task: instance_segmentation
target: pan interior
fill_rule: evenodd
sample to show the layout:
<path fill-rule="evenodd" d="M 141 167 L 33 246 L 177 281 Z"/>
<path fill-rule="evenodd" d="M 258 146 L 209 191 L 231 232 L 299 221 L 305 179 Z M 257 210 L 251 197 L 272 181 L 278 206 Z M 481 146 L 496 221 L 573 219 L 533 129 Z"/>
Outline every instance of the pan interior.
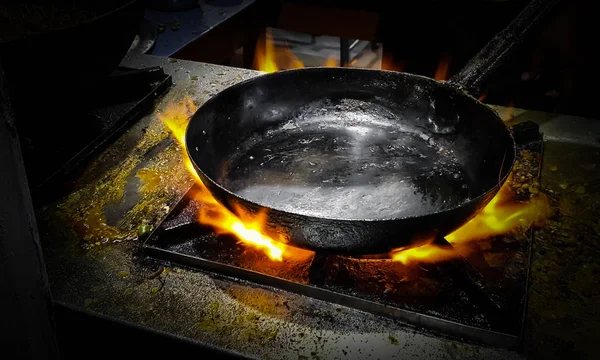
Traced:
<path fill-rule="evenodd" d="M 404 121 L 384 106 L 375 102 L 346 98 L 335 101 L 327 99 L 310 103 L 291 119 L 257 136 L 246 139 L 228 161 L 229 165 L 222 180 L 225 187 L 244 198 L 268 207 L 315 217 L 358 219 L 386 219 L 429 213 L 440 209 L 455 207 L 468 200 L 471 196 L 465 172 L 450 149 L 445 148 L 423 130 L 403 125 Z"/>
<path fill-rule="evenodd" d="M 331 80 L 321 86 L 302 88 L 302 81 L 288 83 L 295 88 L 275 92 L 260 80 L 244 93 L 226 92 L 224 98 L 240 96 L 238 112 L 216 108 L 200 109 L 198 116 L 205 116 L 202 130 L 206 135 L 193 141 L 202 157 L 192 156 L 202 171 L 220 186 L 242 198 L 269 208 L 312 217 L 354 220 L 380 220 L 419 216 L 457 207 L 495 186 L 482 179 L 482 159 L 489 151 L 490 141 L 484 136 L 479 141 L 458 117 L 450 119 L 432 99 L 433 94 L 428 86 L 437 84 L 409 76 L 404 80 L 425 81 L 425 85 L 382 81 L 368 77 L 358 80 L 353 76 L 341 87 Z M 495 180 L 501 166 L 497 159 L 488 159 L 490 163 L 495 162 Z M 314 84 L 324 80 L 319 76 L 314 76 Z"/>

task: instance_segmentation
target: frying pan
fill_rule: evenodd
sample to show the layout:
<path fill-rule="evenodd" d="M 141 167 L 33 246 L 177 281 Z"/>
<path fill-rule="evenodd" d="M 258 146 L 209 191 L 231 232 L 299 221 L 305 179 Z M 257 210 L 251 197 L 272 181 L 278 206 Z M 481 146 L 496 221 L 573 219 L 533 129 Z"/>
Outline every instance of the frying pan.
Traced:
<path fill-rule="evenodd" d="M 515 158 L 515 144 L 510 131 L 496 113 L 466 93 L 465 88 L 477 94 L 490 70 L 496 69 L 515 47 L 514 34 L 523 34 L 533 26 L 555 1 L 534 1 L 502 32 L 498 35 L 451 81 L 443 82 L 407 73 L 347 68 L 312 68 L 284 71 L 260 76 L 229 87 L 205 103 L 192 117 L 186 130 L 186 148 L 200 178 L 217 200 L 233 211 L 255 213 L 267 210 L 266 233 L 291 245 L 316 251 L 354 255 L 383 253 L 395 248 L 412 246 L 432 236 L 444 236 L 468 221 L 493 198 L 511 171 Z"/>

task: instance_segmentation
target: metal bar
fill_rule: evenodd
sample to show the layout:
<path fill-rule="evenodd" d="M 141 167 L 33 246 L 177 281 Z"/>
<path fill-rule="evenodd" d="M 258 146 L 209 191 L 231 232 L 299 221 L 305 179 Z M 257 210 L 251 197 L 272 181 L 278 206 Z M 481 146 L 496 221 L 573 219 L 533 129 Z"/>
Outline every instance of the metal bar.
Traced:
<path fill-rule="evenodd" d="M 217 276 L 223 276 L 241 279 L 281 289 L 321 300 L 330 302 L 398 320 L 421 329 L 429 329 L 452 337 L 468 339 L 484 344 L 513 350 L 519 346 L 519 338 L 513 335 L 486 330 L 431 316 L 339 293 L 309 285 L 302 284 L 221 263 L 163 249 L 150 245 L 144 245 L 144 250 L 150 256 L 177 263 L 210 271 Z"/>
<path fill-rule="evenodd" d="M 348 65 L 350 61 L 350 49 L 349 40 L 345 38 L 340 38 L 340 66 L 343 67 Z"/>
<path fill-rule="evenodd" d="M 529 255 L 527 259 L 527 271 L 525 285 L 525 290 L 523 302 L 523 310 L 521 316 L 521 323 L 525 324 L 527 318 L 529 307 L 528 309 L 529 297 L 529 290 L 531 286 L 532 276 L 533 250 L 533 244 L 535 240 L 534 228 L 531 226 L 530 233 L 530 237 L 531 241 L 528 242 L 528 249 Z M 530 142 L 529 145 L 536 148 L 540 154 L 544 155 L 544 147 L 543 134 L 538 131 L 538 138 Z M 521 330 L 519 347 L 523 349 L 526 327 L 522 326 Z M 537 176 L 541 183 L 541 177 L 543 165 L 543 156 L 541 156 L 538 168 L 538 172 Z"/>
<path fill-rule="evenodd" d="M 327 254 L 316 253 L 311 263 L 309 270 L 309 280 L 310 284 L 317 286 L 323 286 L 325 282 L 325 275 L 324 268 L 327 258 Z"/>
<path fill-rule="evenodd" d="M 353 41 L 349 46 L 349 51 L 352 51 L 360 42 L 361 41 L 357 39 Z"/>
<path fill-rule="evenodd" d="M 532 0 L 508 26 L 499 33 L 465 65 L 463 69 L 448 81 L 458 84 L 473 96 L 478 97 L 484 91 L 484 84 L 487 80 L 515 51 L 518 47 L 532 31 L 532 29 L 538 25 L 560 0 Z"/>
<path fill-rule="evenodd" d="M 0 173 L 0 250 L 0 308 L 2 312 L 0 326 L 2 354 L 4 358 L 55 359 L 59 357 L 52 312 L 52 306 L 48 280 L 27 180 L 18 136 L 1 59 L 0 60 Z"/>

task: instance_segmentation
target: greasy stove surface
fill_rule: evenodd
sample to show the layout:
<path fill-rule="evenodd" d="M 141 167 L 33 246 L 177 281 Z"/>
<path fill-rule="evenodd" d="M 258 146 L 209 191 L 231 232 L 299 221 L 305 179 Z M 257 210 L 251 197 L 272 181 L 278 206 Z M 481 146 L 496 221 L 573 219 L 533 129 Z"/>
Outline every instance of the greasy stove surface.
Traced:
<path fill-rule="evenodd" d="M 530 230 L 521 235 L 496 237 L 469 244 L 469 249 L 478 249 L 468 253 L 481 268 L 482 272 L 459 255 L 454 261 L 429 264 L 404 264 L 387 259 L 359 259 L 333 255 L 327 256 L 293 248 L 292 256 L 284 257 L 281 262 L 271 260 L 265 252 L 239 243 L 232 236 L 216 235 L 210 229 L 196 223 L 198 208 L 204 205 L 187 195 L 143 246 L 152 257 L 184 266 L 193 267 L 290 291 L 392 318 L 431 331 L 489 345 L 512 349 L 518 348 L 521 335 L 531 244 Z"/>
<path fill-rule="evenodd" d="M 449 251 L 453 251 L 455 258 L 447 261 L 430 263 L 403 263 L 384 258 L 363 259 L 321 254 L 294 248 L 285 249 L 281 261 L 271 260 L 266 252 L 240 243 L 232 236 L 217 235 L 208 227 L 197 223 L 200 210 L 210 206 L 202 202 L 203 191 L 196 184 L 143 244 L 143 249 L 151 256 L 179 266 L 188 266 L 289 291 L 399 320 L 407 324 L 448 336 L 509 349 L 518 349 L 521 341 L 531 254 L 532 228 L 523 228 L 504 236 L 496 236 L 453 246 L 442 239 L 437 240 Z M 514 131 L 518 146 L 517 164 L 526 164 L 532 174 L 538 174 L 543 146 L 536 124 L 528 122 L 515 126 Z M 511 177 L 506 184 L 513 188 L 517 186 Z M 529 161 L 522 158 L 521 151 L 525 151 Z"/>
<path fill-rule="evenodd" d="M 139 254 L 138 229 L 143 223 L 155 227 L 178 202 L 193 183 L 182 163 L 180 150 L 156 116 L 150 114 L 136 124 L 87 167 L 76 181 L 71 194 L 38 210 L 38 219 L 54 300 L 83 311 L 109 317 L 255 358 L 392 358 L 503 359 L 520 357 L 516 353 L 486 348 L 443 339 L 416 332 L 393 320 L 284 291 L 261 287 L 206 273 L 160 266 Z M 514 111 L 515 121 L 531 120 L 540 124 L 546 140 L 542 184 L 550 193 L 557 214 L 545 229 L 535 233 L 532 279 L 527 319 L 526 350 L 532 357 L 559 358 L 574 356 L 594 358 L 598 351 L 594 329 L 600 324 L 600 289 L 593 280 L 600 268 L 598 219 L 600 184 L 597 122 L 550 114 Z M 157 106 L 156 113 L 164 111 L 168 103 L 190 96 L 198 105 L 226 86 L 253 76 L 255 72 L 187 62 L 170 62 L 166 59 L 145 55 L 125 60 L 123 65 L 133 67 L 161 66 L 173 77 L 175 84 Z M 111 342 L 108 335 L 102 344 Z"/>

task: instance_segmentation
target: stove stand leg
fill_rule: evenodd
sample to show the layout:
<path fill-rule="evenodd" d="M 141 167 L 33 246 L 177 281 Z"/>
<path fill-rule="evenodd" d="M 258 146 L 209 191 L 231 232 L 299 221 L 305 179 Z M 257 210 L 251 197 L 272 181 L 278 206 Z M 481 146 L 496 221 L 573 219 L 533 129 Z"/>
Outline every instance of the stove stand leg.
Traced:
<path fill-rule="evenodd" d="M 0 323 L 2 358 L 53 359 L 59 358 L 52 315 L 52 306 L 47 275 L 43 258 L 34 212 L 22 157 L 21 150 L 13 113 L 9 99 L 7 86 L 0 58 L 0 174 L 0 250 L 0 307 L 2 311 Z"/>
<path fill-rule="evenodd" d="M 324 268 L 328 255 L 320 253 L 315 253 L 314 257 L 311 263 L 309 270 L 309 283 L 312 285 L 323 286 L 325 282 L 325 275 Z"/>
<path fill-rule="evenodd" d="M 340 67 L 347 67 L 350 62 L 350 45 L 349 40 L 344 38 L 340 38 Z"/>

